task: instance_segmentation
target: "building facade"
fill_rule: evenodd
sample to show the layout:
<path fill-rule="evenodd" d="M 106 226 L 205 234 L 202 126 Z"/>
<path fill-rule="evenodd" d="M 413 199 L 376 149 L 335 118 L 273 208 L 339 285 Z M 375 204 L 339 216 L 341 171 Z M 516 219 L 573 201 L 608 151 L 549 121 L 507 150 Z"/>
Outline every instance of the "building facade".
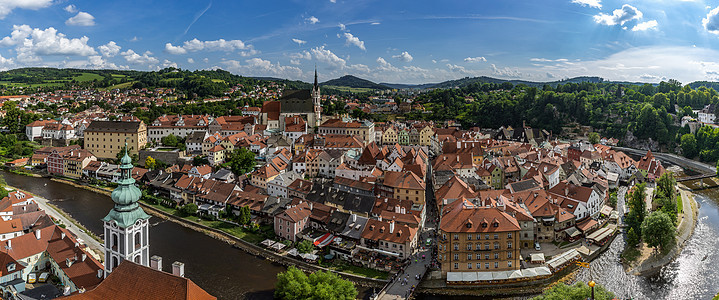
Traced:
<path fill-rule="evenodd" d="M 86 149 L 99 158 L 104 159 L 115 159 L 127 143 L 129 155 L 139 155 L 139 150 L 145 148 L 147 141 L 147 129 L 144 122 L 100 121 L 93 121 L 85 131 L 84 145 Z"/>

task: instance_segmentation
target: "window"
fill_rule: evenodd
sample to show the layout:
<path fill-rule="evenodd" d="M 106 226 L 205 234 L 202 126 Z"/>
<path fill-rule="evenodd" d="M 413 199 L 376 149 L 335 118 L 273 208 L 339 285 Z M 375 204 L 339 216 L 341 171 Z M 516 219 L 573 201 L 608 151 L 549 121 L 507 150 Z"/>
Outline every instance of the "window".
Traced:
<path fill-rule="evenodd" d="M 454 246 L 454 250 L 458 250 L 459 248 L 459 244 L 456 244 L 455 242 Z"/>
<path fill-rule="evenodd" d="M 507 258 L 511 259 L 512 257 L 512 253 L 513 252 L 509 251 L 507 253 Z"/>
<path fill-rule="evenodd" d="M 485 269 L 489 269 L 489 263 L 485 263 Z"/>
<path fill-rule="evenodd" d="M 477 234 L 476 239 L 479 240 L 481 239 L 481 234 Z"/>
<path fill-rule="evenodd" d="M 489 250 L 490 248 L 489 247 L 489 243 L 485 243 L 484 248 L 485 250 Z"/>
<path fill-rule="evenodd" d="M 508 261 L 507 264 L 508 262 L 508 267 L 511 268 L 512 266 L 512 261 Z"/>
<path fill-rule="evenodd" d="M 494 248 L 495 250 L 499 249 L 499 243 L 497 242 L 494 243 Z"/>
<path fill-rule="evenodd" d="M 485 254 L 485 260 L 489 260 L 490 257 L 489 254 Z"/>
<path fill-rule="evenodd" d="M 454 234 L 454 240 L 458 240 L 459 238 L 458 234 Z"/>
<path fill-rule="evenodd" d="M 472 269 L 472 264 L 470 263 L 468 263 L 467 266 L 468 269 Z"/>
<path fill-rule="evenodd" d="M 508 242 L 507 245 L 507 249 L 512 249 L 512 242 Z"/>
<path fill-rule="evenodd" d="M 472 250 L 472 244 L 467 244 L 467 250 Z"/>
<path fill-rule="evenodd" d="M 498 262 L 495 262 L 494 265 L 495 268 L 498 268 Z"/>
<path fill-rule="evenodd" d="M 498 253 L 494 253 L 494 259 L 499 259 Z"/>
<path fill-rule="evenodd" d="M 479 269 L 481 268 L 481 263 L 476 263 L 476 268 Z"/>
<path fill-rule="evenodd" d="M 498 234 L 494 234 L 494 239 L 498 239 L 499 238 Z"/>
<path fill-rule="evenodd" d="M 481 260 L 481 254 L 476 254 L 476 260 Z"/>
<path fill-rule="evenodd" d="M 485 234 L 485 239 L 488 240 L 489 238 L 489 234 Z"/>
<path fill-rule="evenodd" d="M 454 263 L 454 269 L 458 269 L 458 263 Z"/>
<path fill-rule="evenodd" d="M 512 233 L 511 232 L 507 234 L 507 238 L 510 239 L 512 238 Z"/>
<path fill-rule="evenodd" d="M 472 235 L 470 234 L 467 235 L 467 240 L 472 240 Z M 472 227 L 471 226 L 470 224 L 472 223 L 468 223 L 468 227 Z"/>
<path fill-rule="evenodd" d="M 467 260 L 472 260 L 472 254 L 467 254 Z"/>
<path fill-rule="evenodd" d="M 454 258 L 455 262 L 457 260 L 459 260 L 459 258 L 458 254 L 454 254 Z"/>

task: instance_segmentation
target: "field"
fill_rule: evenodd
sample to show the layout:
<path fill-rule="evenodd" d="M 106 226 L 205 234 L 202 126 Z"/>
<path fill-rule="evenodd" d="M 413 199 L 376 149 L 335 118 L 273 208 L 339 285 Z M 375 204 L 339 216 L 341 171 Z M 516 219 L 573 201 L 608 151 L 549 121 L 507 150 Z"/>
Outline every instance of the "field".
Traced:
<path fill-rule="evenodd" d="M 102 90 L 106 90 L 119 89 L 128 88 L 132 86 L 136 81 L 131 81 L 129 82 L 117 84 L 106 88 L 100 89 Z"/>
<path fill-rule="evenodd" d="M 103 76 L 97 74 L 91 73 L 78 73 L 73 76 L 72 77 L 54 80 L 46 80 L 42 83 L 26 83 L 20 82 L 0 81 L 0 85 L 5 85 L 11 87 L 44 87 L 53 86 L 57 87 L 61 86 L 72 81 L 83 82 L 98 80 L 98 81 L 103 79 Z M 113 73 L 113 77 L 121 78 L 126 77 L 126 75 L 114 74 Z"/>

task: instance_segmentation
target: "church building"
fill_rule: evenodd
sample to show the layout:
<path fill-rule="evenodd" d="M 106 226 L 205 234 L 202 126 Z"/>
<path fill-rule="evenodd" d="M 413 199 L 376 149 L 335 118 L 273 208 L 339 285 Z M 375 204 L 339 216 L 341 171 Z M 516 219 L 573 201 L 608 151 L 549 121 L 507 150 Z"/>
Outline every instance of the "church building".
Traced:
<path fill-rule="evenodd" d="M 266 125 L 268 130 L 273 130 L 284 131 L 285 127 L 285 118 L 297 116 L 302 117 L 310 128 L 319 127 L 321 119 L 321 99 L 317 76 L 317 72 L 315 69 L 315 75 L 314 84 L 312 90 L 284 90 L 280 99 L 276 101 L 264 101 L 260 114 L 260 120 L 261 124 Z"/>

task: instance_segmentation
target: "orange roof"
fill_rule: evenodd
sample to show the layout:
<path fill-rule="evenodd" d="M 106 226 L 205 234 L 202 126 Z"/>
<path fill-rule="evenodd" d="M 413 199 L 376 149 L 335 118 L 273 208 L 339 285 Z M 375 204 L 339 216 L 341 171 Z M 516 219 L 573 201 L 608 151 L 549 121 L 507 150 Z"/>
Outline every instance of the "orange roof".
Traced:
<path fill-rule="evenodd" d="M 119 294 L 123 300 L 171 300 L 176 299 L 213 300 L 217 298 L 209 294 L 189 279 L 177 276 L 133 263 L 124 260 L 117 268 L 113 270 L 103 282 L 94 289 L 82 293 L 60 298 L 61 299 L 81 300 L 88 299 L 117 299 Z"/>
<path fill-rule="evenodd" d="M 519 231 L 520 227 L 517 220 L 499 208 L 495 207 L 476 206 L 466 199 L 462 199 L 452 203 L 446 208 L 441 220 L 440 227 L 442 231 L 450 233 L 457 232 L 468 232 L 472 233 L 483 232 L 481 233 Z"/>
<path fill-rule="evenodd" d="M 384 179 L 384 185 L 396 188 L 408 189 L 423 190 L 425 189 L 425 185 L 424 181 L 412 172 L 402 172 L 386 171 Z"/>

